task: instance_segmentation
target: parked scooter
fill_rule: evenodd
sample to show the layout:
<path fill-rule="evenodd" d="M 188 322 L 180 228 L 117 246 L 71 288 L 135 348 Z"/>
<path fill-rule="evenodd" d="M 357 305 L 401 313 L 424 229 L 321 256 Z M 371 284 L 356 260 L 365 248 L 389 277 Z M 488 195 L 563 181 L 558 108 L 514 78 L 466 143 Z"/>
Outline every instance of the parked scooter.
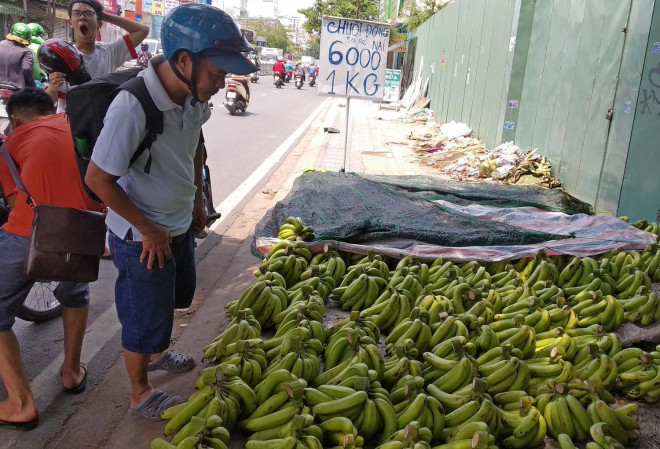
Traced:
<path fill-rule="evenodd" d="M 300 74 L 296 75 L 295 76 L 295 85 L 297 89 L 301 89 L 303 82 L 303 80 L 302 75 L 298 75 Z"/>
<path fill-rule="evenodd" d="M 239 112 L 244 113 L 249 103 L 249 85 L 246 77 L 233 76 L 226 80 L 226 93 L 224 105 L 232 116 Z"/>

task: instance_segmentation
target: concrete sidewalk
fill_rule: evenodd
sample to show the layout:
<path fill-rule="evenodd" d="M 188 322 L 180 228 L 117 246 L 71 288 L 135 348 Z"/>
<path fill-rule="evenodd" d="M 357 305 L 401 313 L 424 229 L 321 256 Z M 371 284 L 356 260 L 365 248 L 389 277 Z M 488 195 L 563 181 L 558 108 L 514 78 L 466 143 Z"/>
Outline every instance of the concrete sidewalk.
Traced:
<path fill-rule="evenodd" d="M 190 352 L 200 359 L 202 349 L 228 324 L 224 309 L 226 303 L 237 298 L 254 280 L 254 271 L 260 262 L 250 252 L 254 228 L 265 212 L 288 193 L 295 179 L 307 167 L 341 170 L 344 159 L 345 99 L 333 99 L 325 103 L 317 118 L 262 187 L 247 201 L 231 224 L 217 230 L 221 234 L 213 237 L 217 243 L 212 246 L 198 265 L 198 285 L 193 306 L 187 311 L 178 312 L 175 322 L 175 350 Z M 129 384 L 123 361 L 121 356 L 95 389 L 86 393 L 84 400 L 62 430 L 44 445 L 48 448 L 106 448 L 111 449 L 148 448 L 152 439 L 161 435 L 166 422 L 153 423 L 134 414 L 128 406 Z M 374 174 L 433 174 L 431 169 L 420 164 L 407 143 L 407 134 L 417 126 L 397 120 L 398 113 L 392 110 L 379 109 L 378 104 L 352 99 L 350 107 L 350 128 L 346 158 L 346 171 Z M 187 398 L 193 392 L 198 369 L 184 374 L 154 373 L 150 378 L 155 387 Z M 326 127 L 338 128 L 340 133 L 332 134 L 323 132 Z"/>

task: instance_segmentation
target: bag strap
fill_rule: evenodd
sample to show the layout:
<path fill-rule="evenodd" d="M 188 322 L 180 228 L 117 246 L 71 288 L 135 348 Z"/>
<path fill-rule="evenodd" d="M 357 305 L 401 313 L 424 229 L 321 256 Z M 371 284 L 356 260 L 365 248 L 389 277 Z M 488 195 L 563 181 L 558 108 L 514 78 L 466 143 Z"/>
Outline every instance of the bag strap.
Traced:
<path fill-rule="evenodd" d="M 163 113 L 158 108 L 152 98 L 147 88 L 143 77 L 137 76 L 122 84 L 119 88 L 130 92 L 140 103 L 145 113 L 147 134 L 138 146 L 129 163 L 129 167 L 138 159 L 145 150 L 149 150 L 149 156 L 144 168 L 145 173 L 149 174 L 152 159 L 150 150 L 151 146 L 156 139 L 158 135 L 163 133 Z"/>
<path fill-rule="evenodd" d="M 19 190 L 27 195 L 27 203 L 32 206 L 36 205 L 35 204 L 33 199 L 25 187 L 21 179 L 17 168 L 13 159 L 9 153 L 4 142 L 0 146 L 0 154 L 6 162 L 9 169 L 15 185 Z"/>

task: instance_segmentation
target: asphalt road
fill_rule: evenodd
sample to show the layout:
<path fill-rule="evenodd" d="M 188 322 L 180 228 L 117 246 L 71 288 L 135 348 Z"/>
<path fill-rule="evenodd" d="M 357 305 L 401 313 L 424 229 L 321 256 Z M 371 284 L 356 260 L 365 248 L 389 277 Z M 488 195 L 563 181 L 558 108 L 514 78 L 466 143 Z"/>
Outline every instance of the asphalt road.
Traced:
<path fill-rule="evenodd" d="M 244 115 L 231 116 L 223 106 L 224 90 L 213 98 L 214 110 L 210 120 L 204 126 L 209 165 L 212 176 L 214 204 L 219 204 L 251 176 L 254 170 L 285 141 L 325 99 L 316 95 L 316 87 L 310 88 L 306 83 L 300 91 L 290 82 L 281 89 L 276 89 L 270 78 L 266 77 L 251 85 L 252 99 Z M 11 432 L 0 440 L 0 448 L 11 447 L 39 447 L 65 423 L 80 399 L 62 394 L 59 372 L 63 357 L 62 348 L 63 334 L 61 320 L 57 318 L 45 323 L 37 324 L 17 320 L 14 329 L 20 343 L 23 358 L 41 413 L 48 413 L 49 420 L 30 433 Z M 114 307 L 114 286 L 115 270 L 110 260 L 102 260 L 99 280 L 91 285 L 91 298 L 89 320 L 82 358 L 90 367 L 90 373 L 105 373 L 116 363 L 121 363 L 120 328 Z M 0 383 L 0 400 L 7 396 Z M 91 378 L 91 382 L 98 382 L 98 378 Z"/>

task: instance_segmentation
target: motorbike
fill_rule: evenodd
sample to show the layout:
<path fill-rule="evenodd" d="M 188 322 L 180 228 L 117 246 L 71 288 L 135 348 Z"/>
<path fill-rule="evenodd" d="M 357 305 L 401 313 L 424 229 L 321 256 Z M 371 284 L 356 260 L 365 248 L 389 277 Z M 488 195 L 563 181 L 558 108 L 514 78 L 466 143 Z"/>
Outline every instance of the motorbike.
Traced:
<path fill-rule="evenodd" d="M 316 75 L 314 74 L 310 74 L 308 75 L 309 79 L 308 82 L 310 87 L 313 87 L 315 83 Z"/>
<path fill-rule="evenodd" d="M 288 70 L 285 73 L 285 77 L 284 81 L 287 83 L 289 83 L 291 79 L 292 73 L 292 71 Z"/>
<path fill-rule="evenodd" d="M 276 72 L 273 76 L 274 78 L 274 83 L 277 88 L 282 88 L 284 82 L 281 75 L 280 74 Z"/>
<path fill-rule="evenodd" d="M 249 89 L 247 81 L 247 78 L 231 77 L 226 82 L 226 92 L 224 105 L 232 116 L 239 112 L 245 112 L 246 109 L 249 102 Z"/>
<path fill-rule="evenodd" d="M 295 76 L 295 85 L 297 89 L 301 89 L 303 83 L 303 79 L 302 75 L 298 75 L 300 74 L 296 75 Z"/>
<path fill-rule="evenodd" d="M 250 77 L 250 80 L 252 83 L 256 83 L 259 79 L 260 72 L 258 70 L 257 72 L 253 72 Z"/>

